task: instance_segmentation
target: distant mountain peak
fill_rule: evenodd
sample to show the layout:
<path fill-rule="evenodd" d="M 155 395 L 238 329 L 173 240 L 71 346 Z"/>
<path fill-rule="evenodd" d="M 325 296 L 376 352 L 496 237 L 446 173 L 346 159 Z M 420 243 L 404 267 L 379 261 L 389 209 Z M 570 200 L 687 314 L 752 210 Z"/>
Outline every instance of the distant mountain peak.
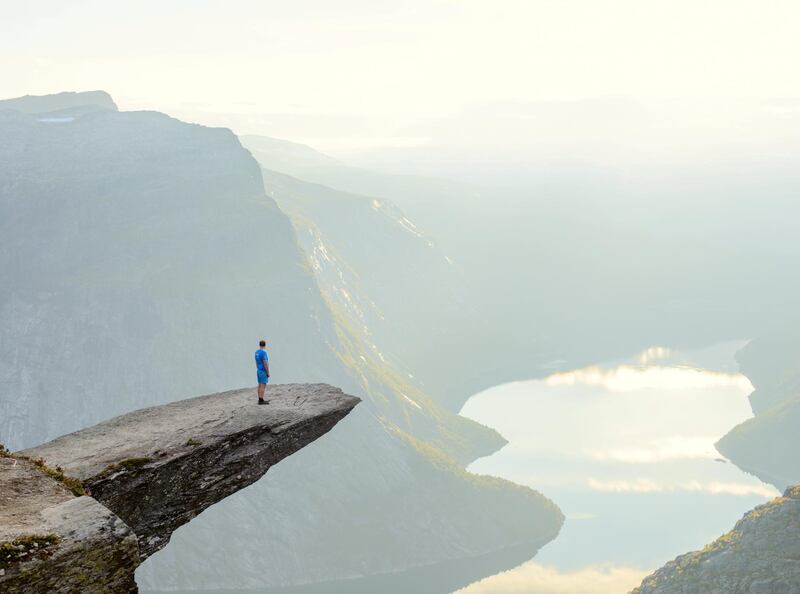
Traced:
<path fill-rule="evenodd" d="M 27 95 L 22 97 L 0 100 L 0 110 L 10 109 L 29 114 L 46 114 L 66 112 L 84 113 L 89 111 L 102 110 L 120 111 L 109 93 L 101 90 L 96 91 L 74 92 L 61 92 L 56 94 L 42 95 Z"/>

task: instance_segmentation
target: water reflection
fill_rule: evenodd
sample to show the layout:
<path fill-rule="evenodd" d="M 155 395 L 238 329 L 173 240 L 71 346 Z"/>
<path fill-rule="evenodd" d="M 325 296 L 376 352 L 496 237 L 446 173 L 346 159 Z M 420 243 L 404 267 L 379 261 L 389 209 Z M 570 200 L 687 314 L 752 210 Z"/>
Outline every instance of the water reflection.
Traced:
<path fill-rule="evenodd" d="M 592 566 L 569 572 L 563 572 L 554 567 L 533 562 L 529 562 L 516 569 L 480 581 L 458 591 L 458 594 L 605 594 L 612 592 L 627 592 L 638 585 L 648 573 L 637 568 L 610 566 Z"/>
<path fill-rule="evenodd" d="M 747 378 L 737 372 L 733 355 L 743 343 L 733 342 L 694 352 L 682 352 L 656 346 L 627 361 L 555 373 L 544 379 L 495 387 L 471 398 L 461 414 L 498 429 L 511 443 L 503 450 L 470 466 L 470 471 L 500 476 L 541 489 L 561 506 L 568 518 L 561 535 L 538 554 L 536 559 L 510 571 L 483 580 L 460 591 L 464 594 L 483 592 L 543 593 L 628 592 L 646 573 L 679 554 L 702 546 L 729 529 L 746 510 L 779 493 L 721 458 L 713 444 L 733 426 L 752 416 L 747 397 L 752 388 Z"/>
<path fill-rule="evenodd" d="M 536 554 L 538 548 L 534 545 L 523 544 L 482 556 L 455 560 L 401 572 L 296 586 L 247 590 L 248 594 L 443 594 L 454 592 L 487 576 L 518 567 Z M 203 590 L 204 594 L 242 594 L 243 590 Z M 167 591 L 142 590 L 143 594 L 167 594 Z M 169 591 L 169 594 L 196 594 L 197 591 Z"/>

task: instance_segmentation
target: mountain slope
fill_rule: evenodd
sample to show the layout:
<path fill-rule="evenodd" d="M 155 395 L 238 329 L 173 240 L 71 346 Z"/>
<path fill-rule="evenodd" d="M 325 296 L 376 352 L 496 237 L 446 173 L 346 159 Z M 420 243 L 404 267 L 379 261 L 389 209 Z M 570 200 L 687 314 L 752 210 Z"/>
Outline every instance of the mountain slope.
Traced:
<path fill-rule="evenodd" d="M 266 334 L 276 381 L 327 382 L 366 400 L 321 445 L 312 445 L 270 471 L 271 476 L 211 509 L 172 536 L 174 545 L 153 556 L 136 574 L 143 588 L 264 587 L 388 572 L 493 551 L 519 542 L 540 545 L 555 536 L 563 518 L 555 506 L 536 492 L 501 481 L 469 475 L 446 452 L 465 460 L 499 443 L 496 434 L 444 412 L 420 392 L 415 407 L 399 392 L 397 372 L 380 363 L 322 295 L 288 218 L 264 192 L 260 168 L 230 131 L 186 124 L 158 113 L 72 107 L 74 118 L 43 118 L 13 110 L 0 111 L 0 368 L 0 440 L 17 449 L 136 408 L 172 401 L 192 394 L 214 392 L 252 381 L 254 341 Z"/>
<path fill-rule="evenodd" d="M 800 461 L 796 454 L 800 445 L 800 343 L 800 322 L 786 321 L 778 328 L 768 332 L 752 341 L 737 353 L 737 359 L 743 372 L 755 387 L 750 399 L 755 416 L 732 429 L 716 444 L 719 451 L 742 469 L 773 485 L 782 490 L 800 481 Z"/>
<path fill-rule="evenodd" d="M 461 392 L 461 399 L 448 401 L 448 407 L 457 411 L 465 398 L 488 385 L 545 375 L 558 365 L 575 368 L 636 353 L 657 343 L 687 348 L 755 335 L 768 325 L 793 315 L 800 292 L 800 277 L 781 264 L 800 255 L 793 222 L 797 217 L 798 168 L 789 158 L 719 162 L 714 159 L 647 166 L 648 159 L 617 168 L 586 161 L 571 152 L 562 158 L 532 161 L 504 146 L 502 163 L 494 162 L 485 150 L 476 149 L 467 166 L 448 168 L 433 145 L 423 149 L 429 160 L 411 150 L 398 152 L 396 169 L 403 168 L 402 158 L 419 170 L 451 172 L 472 183 L 455 183 L 403 175 L 387 175 L 349 166 L 285 142 L 246 136 L 243 141 L 266 169 L 275 169 L 307 181 L 396 203 L 415 223 L 435 236 L 464 278 L 471 304 L 492 332 L 477 335 L 482 365 L 464 368 L 454 384 L 438 387 L 425 378 L 435 394 Z"/>
<path fill-rule="evenodd" d="M 391 202 L 339 191 L 268 170 L 263 170 L 266 191 L 290 217 L 320 287 L 330 307 L 350 335 L 344 344 L 355 342 L 356 351 L 367 351 L 375 365 L 396 371 L 393 382 L 406 397 L 402 403 L 408 414 L 437 405 L 431 402 L 420 408 L 424 396 L 419 388 L 429 392 L 436 403 L 448 403 L 464 397 L 454 388 L 441 388 L 444 379 L 463 375 L 464 370 L 484 364 L 480 356 L 481 317 L 470 300 L 460 273 L 433 240 L 422 232 Z M 440 411 L 463 425 L 473 422 Z M 351 353 L 352 365 L 362 365 L 359 354 Z M 491 451 L 503 444 L 495 440 Z"/>
<path fill-rule="evenodd" d="M 0 110 L 9 109 L 31 114 L 51 114 L 57 112 L 66 112 L 72 110 L 82 113 L 97 110 L 109 110 L 118 111 L 117 106 L 109 94 L 104 91 L 90 91 L 88 92 L 64 92 L 56 94 L 39 96 L 28 96 L 10 99 L 0 100 Z"/>
<path fill-rule="evenodd" d="M 514 379 L 535 376 L 541 366 L 556 356 L 539 333 L 520 332 L 518 326 L 532 314 L 528 308 L 522 317 L 514 312 L 501 312 L 494 300 L 485 300 L 484 292 L 496 297 L 507 293 L 508 279 L 483 283 L 492 271 L 510 265 L 506 260 L 486 258 L 479 260 L 448 245 L 443 247 L 425 231 L 434 227 L 438 233 L 454 228 L 470 236 L 471 249 L 480 251 L 494 231 L 491 225 L 466 226 L 463 213 L 486 201 L 471 188 L 442 180 L 379 173 L 348 166 L 303 145 L 261 136 L 243 136 L 242 141 L 263 166 L 267 191 L 291 217 L 306 250 L 329 270 L 319 269 L 323 273 L 335 271 L 334 276 L 322 276 L 336 283 L 336 276 L 344 272 L 348 284 L 356 283 L 369 302 L 357 304 L 358 314 L 378 318 L 399 315 L 410 322 L 402 327 L 390 324 L 390 336 L 381 330 L 388 325 L 379 320 L 371 326 L 373 337 L 401 368 L 411 368 L 416 379 L 441 405 L 456 412 L 470 396 L 489 386 Z M 515 327 L 512 332 L 497 322 L 506 315 L 514 319 Z M 411 283 L 415 290 L 410 293 L 404 289 Z M 335 250 L 326 254 L 321 249 Z"/>

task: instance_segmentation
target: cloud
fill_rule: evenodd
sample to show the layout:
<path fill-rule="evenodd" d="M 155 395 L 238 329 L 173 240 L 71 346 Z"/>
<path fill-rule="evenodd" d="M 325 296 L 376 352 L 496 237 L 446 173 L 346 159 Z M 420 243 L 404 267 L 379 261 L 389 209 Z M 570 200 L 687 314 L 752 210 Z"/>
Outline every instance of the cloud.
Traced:
<path fill-rule="evenodd" d="M 606 566 L 602 565 L 590 566 L 571 572 L 562 572 L 556 568 L 530 562 L 517 568 L 477 582 L 457 592 L 456 594 L 607 594 L 611 592 L 626 592 L 639 585 L 649 571 L 625 566 Z"/>
<path fill-rule="evenodd" d="M 598 366 L 588 367 L 572 371 L 555 373 L 543 380 L 550 386 L 583 384 L 585 385 L 600 386 L 610 391 L 621 392 L 629 392 L 646 389 L 675 390 L 721 387 L 737 387 L 746 392 L 752 390 L 752 386 L 747 378 L 742 374 L 721 372 L 682 366 L 647 366 L 622 365 L 609 369 L 604 369 Z"/>
<path fill-rule="evenodd" d="M 775 488 L 761 484 L 740 483 L 732 482 L 709 482 L 691 481 L 676 483 L 663 483 L 650 479 L 642 478 L 630 480 L 611 480 L 607 481 L 590 478 L 588 482 L 590 489 L 600 492 L 615 493 L 674 493 L 678 492 L 695 493 L 703 493 L 715 495 L 760 496 L 768 499 L 781 495 Z"/>

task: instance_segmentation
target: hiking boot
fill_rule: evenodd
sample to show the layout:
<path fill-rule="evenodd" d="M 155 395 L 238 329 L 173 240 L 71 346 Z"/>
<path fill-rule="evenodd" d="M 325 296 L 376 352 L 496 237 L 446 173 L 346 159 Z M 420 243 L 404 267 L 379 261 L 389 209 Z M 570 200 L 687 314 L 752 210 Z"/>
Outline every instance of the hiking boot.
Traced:
<path fill-rule="evenodd" d="M 263 399 L 259 398 L 258 400 L 258 404 L 261 405 L 267 404 L 267 401 Z"/>

